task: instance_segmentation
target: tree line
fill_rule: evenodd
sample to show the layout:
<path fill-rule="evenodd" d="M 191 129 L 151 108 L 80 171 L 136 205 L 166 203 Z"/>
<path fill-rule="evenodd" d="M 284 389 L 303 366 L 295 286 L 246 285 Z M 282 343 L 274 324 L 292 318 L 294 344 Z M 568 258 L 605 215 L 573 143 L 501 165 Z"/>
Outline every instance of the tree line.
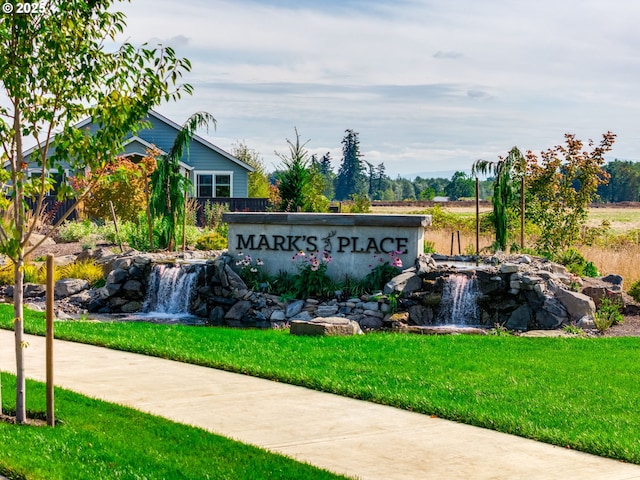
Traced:
<path fill-rule="evenodd" d="M 334 170 L 334 160 L 329 151 L 321 156 L 309 154 L 306 148 L 307 142 L 301 143 L 297 129 L 295 142 L 288 141 L 289 151 L 286 155 L 276 152 L 282 163 L 274 172 L 268 172 L 258 153 L 243 143 L 235 144 L 232 150 L 233 155 L 257 169 L 249 176 L 249 197 L 270 197 L 280 204 L 283 209 L 291 208 L 316 211 L 326 208 L 330 201 L 342 201 L 360 197 L 383 201 L 407 201 L 432 200 L 436 197 L 446 197 L 452 200 L 475 198 L 475 176 L 473 170 L 470 175 L 463 171 L 455 171 L 451 178 L 417 176 L 412 179 L 397 175 L 394 179 L 388 174 L 384 162 L 373 164 L 365 159 L 360 150 L 359 134 L 348 128 L 342 141 L 342 157 L 337 171 Z M 640 162 L 616 160 L 606 163 L 602 168 L 607 180 L 598 185 L 595 201 L 608 203 L 640 201 Z M 492 200 L 495 174 L 479 181 L 479 195 L 482 200 Z M 286 200 L 291 195 L 297 198 L 291 202 L 283 201 L 282 194 Z"/>

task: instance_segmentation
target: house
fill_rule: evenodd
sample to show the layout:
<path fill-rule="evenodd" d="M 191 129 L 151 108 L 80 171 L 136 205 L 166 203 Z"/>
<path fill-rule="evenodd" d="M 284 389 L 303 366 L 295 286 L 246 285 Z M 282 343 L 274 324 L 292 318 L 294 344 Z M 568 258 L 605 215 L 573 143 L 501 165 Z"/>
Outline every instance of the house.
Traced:
<path fill-rule="evenodd" d="M 188 149 L 184 154 L 180 162 L 182 172 L 188 175 L 194 186 L 193 194 L 201 205 L 208 201 L 219 203 L 226 203 L 231 211 L 264 211 L 267 207 L 268 199 L 248 199 L 248 175 L 255 169 L 198 135 L 194 135 Z M 162 154 L 166 154 L 172 146 L 181 126 L 151 109 L 145 120 L 151 125 L 124 139 L 122 152 L 116 152 L 116 156 L 125 156 L 135 161 L 145 156 L 148 148 L 155 146 Z M 91 131 L 97 130 L 98 126 L 88 118 L 75 125 L 80 128 L 87 128 Z M 63 207 L 56 205 L 56 218 L 63 214 L 72 202 L 66 201 Z M 49 194 L 47 211 L 55 206 L 55 188 Z M 30 157 L 38 147 L 33 147 L 23 153 L 28 164 Z M 33 168 L 28 167 L 28 172 L 33 175 L 40 175 L 40 168 L 33 164 Z M 73 175 L 68 169 L 64 169 L 66 175 Z"/>
<path fill-rule="evenodd" d="M 248 174 L 255 169 L 231 155 L 198 135 L 194 135 L 189 147 L 189 151 L 184 153 L 180 163 L 181 169 L 187 173 L 194 186 L 194 196 L 201 198 L 248 198 Z M 181 126 L 167 118 L 154 111 L 150 111 L 146 119 L 150 124 L 150 128 L 141 129 L 137 133 L 126 138 L 123 143 L 123 151 L 116 154 L 128 157 L 135 161 L 145 156 L 147 149 L 154 145 L 160 150 L 161 154 L 166 154 L 170 149 Z M 97 125 L 88 118 L 76 124 L 80 128 L 86 127 L 91 130 L 97 130 Z M 24 152 L 25 159 L 28 163 L 30 155 L 38 148 L 34 147 Z M 39 169 L 34 166 L 33 173 L 38 175 Z"/>

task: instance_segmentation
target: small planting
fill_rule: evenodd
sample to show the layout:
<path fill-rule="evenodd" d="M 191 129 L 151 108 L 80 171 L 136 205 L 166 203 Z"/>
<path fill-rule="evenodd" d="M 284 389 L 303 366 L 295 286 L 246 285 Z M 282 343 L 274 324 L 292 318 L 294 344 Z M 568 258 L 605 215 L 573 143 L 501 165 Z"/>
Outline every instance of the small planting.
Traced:
<path fill-rule="evenodd" d="M 95 286 L 104 279 L 103 267 L 90 260 L 76 262 L 57 268 L 55 271 L 55 276 L 56 280 L 63 278 L 73 278 L 82 279 L 88 281 L 91 286 Z"/>
<path fill-rule="evenodd" d="M 608 298 L 603 298 L 600 307 L 596 313 L 594 321 L 597 329 L 601 332 L 608 330 L 612 325 L 619 324 L 624 322 L 624 317 L 620 311 L 620 303 L 612 301 Z"/>
<path fill-rule="evenodd" d="M 578 336 L 582 336 L 586 334 L 585 333 L 584 330 L 573 323 L 569 324 L 567 324 L 562 327 L 562 331 L 569 334 Z"/>
<path fill-rule="evenodd" d="M 87 220 L 80 222 L 66 222 L 60 227 L 57 235 L 58 241 L 65 242 L 74 242 L 85 241 L 93 234 L 98 234 L 98 226 Z"/>
<path fill-rule="evenodd" d="M 384 287 L 390 280 L 401 272 L 402 262 L 399 256 L 402 252 L 396 251 L 388 253 L 389 258 L 385 260 L 385 257 L 376 255 L 373 256 L 373 263 L 368 266 L 373 270 L 363 278 L 362 283 L 365 290 L 372 292 L 382 290 Z"/>
<path fill-rule="evenodd" d="M 255 291 L 263 291 L 270 290 L 270 280 L 268 275 L 262 269 L 264 263 L 260 258 L 253 260 L 251 256 L 240 253 L 237 255 L 241 258 L 235 263 L 240 269 L 239 274 L 247 286 Z"/>
<path fill-rule="evenodd" d="M 207 233 L 200 236 L 196 241 L 195 245 L 197 249 L 202 250 L 222 250 L 227 248 L 228 244 L 227 237 L 220 234 L 215 231 L 213 232 Z"/>
<path fill-rule="evenodd" d="M 628 293 L 636 302 L 640 302 L 640 280 L 636 280 L 631 286 L 628 292 Z"/>
<path fill-rule="evenodd" d="M 302 250 L 292 257 L 292 261 L 297 265 L 298 273 L 294 278 L 294 289 L 298 298 L 306 298 L 312 296 L 326 297 L 331 295 L 336 290 L 336 286 L 326 272 L 329 264 L 332 260 L 331 255 L 325 251 L 321 254 L 319 252 L 306 255 Z"/>

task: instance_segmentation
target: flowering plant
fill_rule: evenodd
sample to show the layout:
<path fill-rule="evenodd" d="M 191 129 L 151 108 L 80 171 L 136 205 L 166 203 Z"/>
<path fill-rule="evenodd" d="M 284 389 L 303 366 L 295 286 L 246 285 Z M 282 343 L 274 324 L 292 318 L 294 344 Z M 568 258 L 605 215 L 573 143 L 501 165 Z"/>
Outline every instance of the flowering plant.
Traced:
<path fill-rule="evenodd" d="M 371 272 L 365 276 L 362 282 L 365 289 L 370 292 L 382 290 L 387 282 L 400 273 L 403 266 L 400 256 L 402 252 L 400 251 L 393 251 L 388 254 L 389 258 L 377 255 L 373 255 L 374 263 L 368 266 L 372 268 Z"/>
<path fill-rule="evenodd" d="M 303 251 L 300 251 L 292 257 L 292 261 L 297 263 L 298 273 L 295 277 L 294 288 L 298 297 L 321 296 L 326 296 L 331 294 L 334 286 L 333 282 L 326 273 L 329 263 L 333 260 L 328 251 L 318 252 L 313 252 L 308 255 Z"/>
<path fill-rule="evenodd" d="M 245 284 L 254 290 L 263 290 L 269 286 L 269 279 L 267 274 L 260 268 L 265 264 L 259 257 L 254 261 L 250 255 L 245 255 L 240 251 L 238 255 L 240 259 L 236 261 L 236 266 L 240 267 L 239 275 L 244 280 Z"/>

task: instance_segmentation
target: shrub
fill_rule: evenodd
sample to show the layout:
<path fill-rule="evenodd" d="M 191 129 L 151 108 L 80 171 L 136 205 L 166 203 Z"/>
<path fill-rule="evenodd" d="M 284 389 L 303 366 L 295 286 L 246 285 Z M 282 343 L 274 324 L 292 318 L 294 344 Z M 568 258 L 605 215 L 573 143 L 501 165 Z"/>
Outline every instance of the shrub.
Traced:
<path fill-rule="evenodd" d="M 226 249 L 228 245 L 228 241 L 227 237 L 220 234 L 216 231 L 209 233 L 201 235 L 196 241 L 195 245 L 197 249 L 202 250 L 221 250 Z"/>
<path fill-rule="evenodd" d="M 82 279 L 88 281 L 91 286 L 95 286 L 101 282 L 104 278 L 103 267 L 90 260 L 86 260 L 84 261 L 76 262 L 57 268 L 55 272 L 55 279 L 58 280 L 62 278 L 73 278 Z"/>
<path fill-rule="evenodd" d="M 569 248 L 557 257 L 555 260 L 567 267 L 570 272 L 576 275 L 581 276 L 595 277 L 598 276 L 598 270 L 592 262 L 586 260 L 580 252 L 573 248 Z"/>
<path fill-rule="evenodd" d="M 595 319 L 594 319 L 596 327 L 599 331 L 603 332 L 615 324 L 620 324 L 624 322 L 624 318 L 620 311 L 620 304 L 616 302 L 612 302 L 609 298 L 603 298 L 600 307 L 596 313 Z"/>
<path fill-rule="evenodd" d="M 59 229 L 57 236 L 58 240 L 66 243 L 71 242 L 76 242 L 84 240 L 87 240 L 90 235 L 99 233 L 98 226 L 94 224 L 89 220 L 85 220 L 81 222 L 65 222 Z"/>
<path fill-rule="evenodd" d="M 636 302 L 640 302 L 640 280 L 636 280 L 631 286 L 628 292 L 628 293 Z"/>
<path fill-rule="evenodd" d="M 336 286 L 332 280 L 326 274 L 327 268 L 332 259 L 328 252 L 323 252 L 321 256 L 315 253 L 307 255 L 302 251 L 294 255 L 292 261 L 297 262 L 298 274 L 294 276 L 294 290 L 297 297 L 302 298 L 313 296 L 328 296 L 335 291 Z"/>
<path fill-rule="evenodd" d="M 268 275 L 262 269 L 264 262 L 259 258 L 254 261 L 250 255 L 244 255 L 240 252 L 239 255 L 242 258 L 236 262 L 236 266 L 240 266 L 240 270 L 239 274 L 247 286 L 255 291 L 260 290 L 270 290 L 270 280 Z"/>
<path fill-rule="evenodd" d="M 364 277 L 362 281 L 362 284 L 365 290 L 369 292 L 375 292 L 383 289 L 386 283 L 401 272 L 402 262 L 398 256 L 401 252 L 389 252 L 390 261 L 385 260 L 385 258 L 374 255 L 374 262 L 378 262 L 376 266 L 370 265 L 371 272 Z"/>

